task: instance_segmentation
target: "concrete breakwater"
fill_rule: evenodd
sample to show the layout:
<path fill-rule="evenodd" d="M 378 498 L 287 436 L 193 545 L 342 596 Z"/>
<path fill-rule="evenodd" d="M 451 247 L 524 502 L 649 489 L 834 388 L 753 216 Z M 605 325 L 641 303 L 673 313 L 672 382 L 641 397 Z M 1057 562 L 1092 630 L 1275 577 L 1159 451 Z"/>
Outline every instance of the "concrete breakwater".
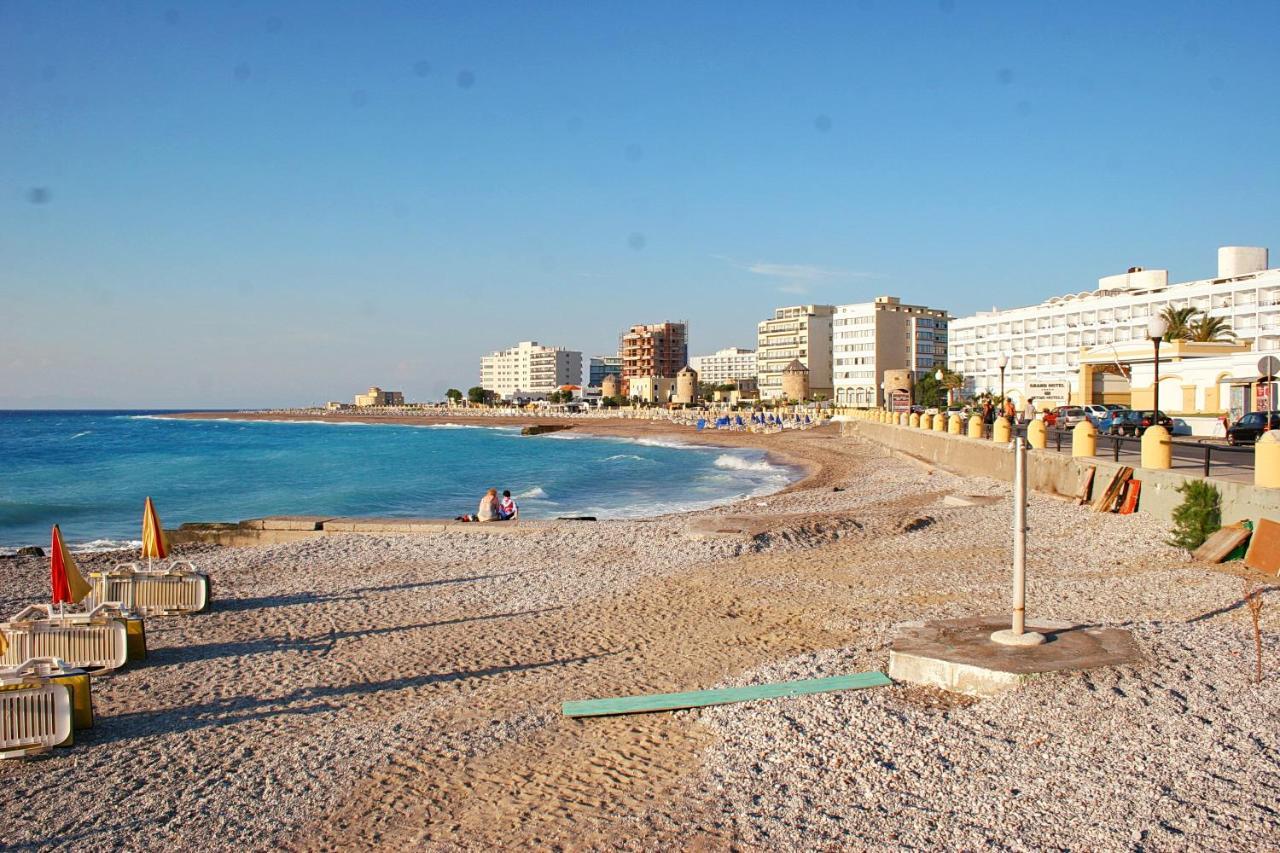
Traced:
<path fill-rule="evenodd" d="M 273 516 L 234 522 L 187 523 L 174 530 L 167 530 L 166 535 L 172 544 L 214 544 L 226 546 L 249 546 L 278 544 L 339 534 L 378 534 L 401 533 L 430 534 L 451 532 L 472 535 L 519 535 L 533 533 L 564 522 L 548 521 L 497 521 L 480 523 L 428 518 L 372 518 L 313 516 Z"/>

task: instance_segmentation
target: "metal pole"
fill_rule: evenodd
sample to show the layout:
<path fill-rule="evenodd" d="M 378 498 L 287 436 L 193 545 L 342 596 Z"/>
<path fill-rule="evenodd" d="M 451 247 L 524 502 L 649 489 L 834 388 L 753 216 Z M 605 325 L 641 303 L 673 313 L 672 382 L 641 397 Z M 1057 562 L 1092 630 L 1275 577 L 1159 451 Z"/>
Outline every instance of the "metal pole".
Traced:
<path fill-rule="evenodd" d="M 1000 393 L 1001 407 L 1003 407 L 1005 396 L 1005 367 L 1001 366 L 1000 369 Z"/>
<path fill-rule="evenodd" d="M 1012 629 L 996 631 L 991 636 L 992 641 L 1003 645 L 1020 646 L 1034 646 L 1044 642 L 1046 638 L 1041 633 L 1025 631 L 1025 591 L 1027 492 L 1027 445 L 1021 436 L 1014 441 L 1014 472 L 1013 497 L 1014 511 Z"/>
<path fill-rule="evenodd" d="M 1026 468 L 1026 443 L 1020 436 L 1015 442 L 1014 479 L 1014 531 L 1013 554 L 1013 615 L 1012 630 L 1015 635 L 1022 635 L 1024 631 L 1025 607 L 1026 508 L 1027 499 L 1026 490 L 1027 483 Z"/>
<path fill-rule="evenodd" d="M 1161 338 L 1153 338 L 1154 354 L 1154 377 L 1153 410 L 1153 424 L 1158 423 L 1159 413 L 1159 351 Z"/>

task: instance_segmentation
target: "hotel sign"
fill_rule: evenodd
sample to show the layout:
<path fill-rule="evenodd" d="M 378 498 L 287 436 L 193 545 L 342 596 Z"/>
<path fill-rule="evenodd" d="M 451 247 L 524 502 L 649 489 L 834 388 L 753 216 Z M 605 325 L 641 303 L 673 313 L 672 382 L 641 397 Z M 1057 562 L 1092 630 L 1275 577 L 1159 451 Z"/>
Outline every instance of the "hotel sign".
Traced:
<path fill-rule="evenodd" d="M 1026 384 L 1027 398 L 1034 398 L 1037 402 L 1044 401 L 1057 401 L 1064 405 L 1069 401 L 1070 391 L 1069 381 L 1029 380 Z"/>

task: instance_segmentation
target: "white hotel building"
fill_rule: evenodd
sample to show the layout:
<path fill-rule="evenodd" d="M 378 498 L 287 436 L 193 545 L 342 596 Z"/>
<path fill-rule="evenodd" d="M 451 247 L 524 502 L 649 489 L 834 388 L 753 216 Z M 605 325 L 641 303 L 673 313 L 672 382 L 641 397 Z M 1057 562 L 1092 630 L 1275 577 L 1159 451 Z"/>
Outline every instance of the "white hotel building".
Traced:
<path fill-rule="evenodd" d="M 886 370 L 910 370 L 915 376 L 935 370 L 946 363 L 948 337 L 948 315 L 946 311 L 915 305 L 904 305 L 897 297 L 881 296 L 870 302 L 835 306 L 832 342 L 834 398 L 838 406 L 871 407 L 882 405 L 884 400 L 881 384 Z"/>
<path fill-rule="evenodd" d="M 713 354 L 689 358 L 690 365 L 698 374 L 699 381 L 704 383 L 723 384 L 742 379 L 755 380 L 757 373 L 757 356 L 755 350 L 733 347 L 718 350 Z"/>
<path fill-rule="evenodd" d="M 486 390 L 495 392 L 503 399 L 528 399 L 544 397 L 564 385 L 582 385 L 582 353 L 561 348 L 543 346 L 533 341 L 526 341 L 506 350 L 496 351 L 481 358 L 481 373 L 480 386 Z"/>
<path fill-rule="evenodd" d="M 1068 384 L 1071 403 L 1126 402 L 1149 405 L 1151 389 L 1130 385 L 1134 365 L 1140 365 L 1138 375 L 1150 377 L 1151 346 L 1146 328 L 1149 320 L 1169 306 L 1191 307 L 1228 322 L 1241 346 L 1213 345 L 1223 350 L 1280 351 L 1280 269 L 1268 269 L 1268 250 L 1254 247 L 1225 247 L 1218 249 L 1218 275 L 1214 278 L 1169 285 L 1167 271 L 1135 268 L 1127 273 L 1100 278 L 1096 290 L 1054 297 L 1034 306 L 985 312 L 951 321 L 948 360 L 950 369 L 966 376 L 968 393 L 1000 392 L 1000 356 L 1008 357 L 1004 380 L 1007 394 L 1021 404 L 1025 399 L 1029 382 L 1055 382 Z M 1257 355 L 1242 353 L 1198 388 L 1178 373 L 1191 374 L 1190 359 L 1165 367 L 1166 349 L 1161 347 L 1161 407 L 1172 411 L 1225 410 L 1229 386 L 1249 382 L 1251 377 L 1239 375 L 1234 362 L 1257 362 Z M 1166 344 L 1173 356 L 1187 347 Z"/>

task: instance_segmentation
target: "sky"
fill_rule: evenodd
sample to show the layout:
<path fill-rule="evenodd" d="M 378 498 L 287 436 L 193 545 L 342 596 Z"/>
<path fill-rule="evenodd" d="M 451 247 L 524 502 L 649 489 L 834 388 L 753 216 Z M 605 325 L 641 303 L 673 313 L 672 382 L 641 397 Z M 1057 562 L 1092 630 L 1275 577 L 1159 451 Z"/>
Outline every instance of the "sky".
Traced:
<path fill-rule="evenodd" d="M 349 397 L 374 383 L 421 401 L 476 384 L 481 354 L 529 339 L 595 354 L 615 352 L 619 334 L 632 323 L 689 320 L 692 354 L 754 344 L 755 324 L 783 304 L 864 302 L 882 293 L 964 315 L 1096 287 L 1097 278 L 1136 265 L 1170 269 L 1171 282 L 1213 276 L 1218 245 L 1279 246 L 1278 3 L 1088 2 L 525 2 L 0 2 L 0 407 L 233 407 L 312 404 Z"/>

